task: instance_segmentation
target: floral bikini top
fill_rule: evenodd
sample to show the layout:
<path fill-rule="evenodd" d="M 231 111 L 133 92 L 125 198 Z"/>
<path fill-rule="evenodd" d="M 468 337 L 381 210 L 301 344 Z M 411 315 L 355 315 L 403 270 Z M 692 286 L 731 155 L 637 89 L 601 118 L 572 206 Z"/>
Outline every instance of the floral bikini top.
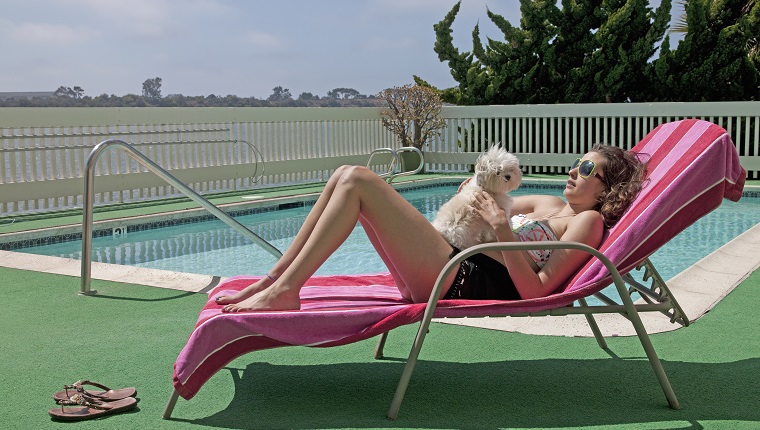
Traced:
<path fill-rule="evenodd" d="M 538 241 L 556 241 L 557 238 L 553 231 L 545 224 L 538 220 L 529 219 L 525 214 L 518 214 L 511 217 L 512 230 L 521 242 Z M 543 268 L 546 262 L 552 254 L 553 250 L 549 249 L 545 250 L 528 250 L 527 253 L 539 268 Z"/>

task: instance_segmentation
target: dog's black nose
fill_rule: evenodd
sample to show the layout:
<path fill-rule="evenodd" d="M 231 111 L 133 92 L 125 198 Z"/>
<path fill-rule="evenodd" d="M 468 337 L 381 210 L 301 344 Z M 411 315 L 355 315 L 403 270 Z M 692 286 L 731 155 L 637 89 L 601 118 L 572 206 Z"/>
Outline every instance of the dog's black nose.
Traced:
<path fill-rule="evenodd" d="M 511 175 L 505 175 L 504 178 L 505 181 L 509 181 L 511 179 Z"/>

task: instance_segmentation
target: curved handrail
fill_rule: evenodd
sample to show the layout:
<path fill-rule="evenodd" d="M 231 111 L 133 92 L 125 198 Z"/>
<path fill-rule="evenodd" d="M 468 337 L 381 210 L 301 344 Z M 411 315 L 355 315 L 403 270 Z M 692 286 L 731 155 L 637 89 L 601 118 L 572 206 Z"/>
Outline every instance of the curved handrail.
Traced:
<path fill-rule="evenodd" d="M 365 167 L 370 167 L 372 159 L 375 154 L 382 153 L 390 153 L 392 157 L 389 167 L 386 173 L 378 174 L 382 178 L 390 176 L 395 168 L 395 165 L 397 161 L 397 152 L 391 148 L 377 148 L 371 152 L 369 158 Z"/>
<path fill-rule="evenodd" d="M 83 198 L 82 245 L 81 268 L 81 279 L 80 294 L 87 295 L 97 294 L 96 290 L 91 290 L 91 263 L 93 216 L 94 170 L 97 161 L 103 151 L 111 147 L 119 148 L 144 167 L 158 176 L 217 217 L 239 233 L 256 243 L 278 259 L 283 255 L 280 251 L 217 207 L 130 145 L 122 140 L 112 139 L 101 142 L 95 146 L 89 155 L 86 162 L 85 179 Z"/>
<path fill-rule="evenodd" d="M 261 152 L 256 146 L 249 142 L 244 140 L 237 140 L 233 143 L 243 143 L 247 145 L 254 155 L 254 172 L 250 177 L 251 183 L 257 183 L 260 178 L 264 176 L 265 167 L 263 156 Z M 258 170 L 259 160 L 261 160 L 261 174 L 258 174 Z M 255 177 L 258 175 L 258 178 Z"/>
<path fill-rule="evenodd" d="M 372 159 L 376 153 L 389 153 L 392 155 L 392 159 L 389 165 L 387 172 L 378 174 L 382 178 L 387 178 L 386 181 L 390 183 L 394 178 L 401 176 L 406 176 L 419 173 L 424 168 L 424 155 L 417 147 L 403 147 L 396 150 L 389 148 L 378 148 L 372 151 L 367 162 L 366 167 L 370 167 Z M 394 173 L 396 165 L 398 164 L 399 156 L 401 152 L 416 152 L 420 158 L 420 162 L 416 169 L 397 173 Z"/>
<path fill-rule="evenodd" d="M 399 154 L 403 152 L 416 152 L 419 156 L 420 162 L 416 169 L 411 171 L 406 171 L 391 175 L 390 179 L 388 181 L 390 182 L 397 177 L 401 176 L 405 176 L 417 174 L 423 169 L 424 165 L 424 156 L 422 152 L 418 148 L 414 147 L 401 147 L 396 152 L 396 158 L 398 158 Z"/>

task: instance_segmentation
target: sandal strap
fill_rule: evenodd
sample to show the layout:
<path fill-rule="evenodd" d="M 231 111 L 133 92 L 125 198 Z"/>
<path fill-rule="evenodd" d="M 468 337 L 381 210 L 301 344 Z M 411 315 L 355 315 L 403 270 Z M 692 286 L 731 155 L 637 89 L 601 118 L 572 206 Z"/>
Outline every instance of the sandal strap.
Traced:
<path fill-rule="evenodd" d="M 78 393 L 70 397 L 69 400 L 58 400 L 58 404 L 62 406 L 62 410 L 64 406 L 86 406 L 86 407 L 104 410 L 113 409 L 107 402 L 103 402 L 97 399 L 92 397 L 85 394 Z"/>
<path fill-rule="evenodd" d="M 64 385 L 64 389 L 67 397 L 71 397 L 68 392 L 69 389 L 73 389 L 79 394 L 84 394 L 90 397 L 95 398 L 101 398 L 104 396 L 101 394 L 94 393 L 83 388 L 83 385 L 87 385 L 96 387 L 102 389 L 104 393 L 108 392 L 112 389 L 104 385 L 88 380 L 80 380 L 70 385 Z"/>
<path fill-rule="evenodd" d="M 90 385 L 101 389 L 105 391 L 110 391 L 110 388 L 101 384 L 88 380 L 80 380 L 70 385 L 64 385 L 64 389 L 75 389 L 78 391 L 87 391 L 81 386 L 86 385 Z"/>

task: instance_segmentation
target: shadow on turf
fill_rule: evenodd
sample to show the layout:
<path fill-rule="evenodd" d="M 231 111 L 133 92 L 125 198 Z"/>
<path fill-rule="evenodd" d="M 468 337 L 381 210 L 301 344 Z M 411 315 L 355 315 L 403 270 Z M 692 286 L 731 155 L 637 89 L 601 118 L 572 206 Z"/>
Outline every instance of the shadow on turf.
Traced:
<path fill-rule="evenodd" d="M 671 410 L 646 359 L 607 359 L 585 360 L 559 359 L 464 363 L 429 361 L 419 361 L 397 420 L 389 421 L 385 416 L 402 369 L 402 363 L 388 362 L 294 366 L 252 363 L 243 370 L 231 369 L 235 385 L 235 395 L 229 407 L 211 416 L 189 422 L 226 428 L 367 428 L 388 427 L 493 429 L 507 427 L 563 427 L 662 423 L 671 428 L 700 429 L 700 420 L 734 420 L 760 422 L 760 359 L 755 358 L 729 363 L 699 363 L 662 361 L 682 405 L 682 410 Z M 192 407 L 192 401 L 202 401 L 203 391 L 183 407 Z M 178 407 L 176 420 L 183 421 Z"/>
<path fill-rule="evenodd" d="M 122 300 L 123 301 L 151 302 L 157 302 L 180 299 L 192 296 L 199 293 L 191 292 L 182 292 L 184 293 L 177 294 L 170 296 L 158 298 L 126 297 L 128 296 L 118 296 L 103 294 L 97 294 L 88 296 L 86 297 L 97 299 Z"/>
<path fill-rule="evenodd" d="M 87 295 L 87 297 L 106 299 L 131 301 L 146 302 L 156 302 L 179 299 L 199 294 L 207 295 L 209 291 L 216 287 L 220 283 L 221 278 L 217 276 L 213 276 L 209 284 L 202 289 L 197 291 L 179 292 L 171 296 L 159 298 L 153 298 L 133 297 L 98 294 Z M 173 290 L 167 289 L 167 291 L 177 291 Z"/>

